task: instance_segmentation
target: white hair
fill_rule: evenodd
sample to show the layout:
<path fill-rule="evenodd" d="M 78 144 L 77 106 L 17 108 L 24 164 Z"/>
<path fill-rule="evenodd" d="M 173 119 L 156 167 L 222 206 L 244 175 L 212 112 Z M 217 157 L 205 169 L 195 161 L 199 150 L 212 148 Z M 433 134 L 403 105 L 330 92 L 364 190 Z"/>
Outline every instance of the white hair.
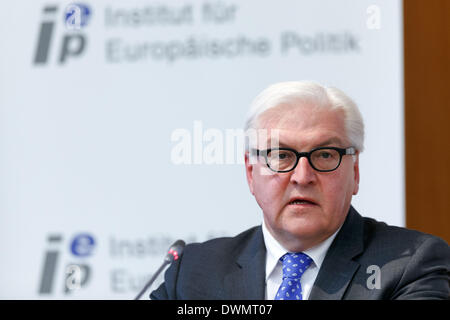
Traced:
<path fill-rule="evenodd" d="M 311 81 L 299 81 L 297 82 L 283 82 L 274 84 L 268 87 L 257 96 L 252 103 L 247 116 L 245 127 L 245 131 L 258 128 L 258 118 L 265 111 L 283 104 L 295 105 L 301 107 L 307 104 L 311 104 L 317 107 L 333 110 L 344 110 L 345 124 L 347 137 L 352 145 L 361 153 L 364 148 L 364 123 L 360 112 L 355 102 L 339 89 L 331 87 L 326 87 Z"/>

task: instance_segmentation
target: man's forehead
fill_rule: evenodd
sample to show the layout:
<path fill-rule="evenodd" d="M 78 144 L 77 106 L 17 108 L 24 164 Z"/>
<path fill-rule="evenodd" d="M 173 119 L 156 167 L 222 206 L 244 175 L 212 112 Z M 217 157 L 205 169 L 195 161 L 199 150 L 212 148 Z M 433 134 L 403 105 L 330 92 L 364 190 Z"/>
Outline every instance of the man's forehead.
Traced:
<path fill-rule="evenodd" d="M 303 127 L 316 126 L 325 121 L 334 120 L 334 121 L 342 116 L 341 110 L 333 110 L 316 106 L 317 105 L 306 103 L 295 103 L 289 104 L 285 103 L 264 111 L 258 118 L 258 122 L 260 127 L 270 128 L 287 129 Z"/>
<path fill-rule="evenodd" d="M 341 146 L 347 143 L 347 137 L 345 127 L 343 110 L 334 110 L 319 108 L 312 106 L 295 107 L 289 106 L 279 106 L 262 114 L 259 122 L 258 137 L 258 145 L 270 145 L 274 148 L 279 146 L 297 148 L 317 147 L 329 145 Z"/>

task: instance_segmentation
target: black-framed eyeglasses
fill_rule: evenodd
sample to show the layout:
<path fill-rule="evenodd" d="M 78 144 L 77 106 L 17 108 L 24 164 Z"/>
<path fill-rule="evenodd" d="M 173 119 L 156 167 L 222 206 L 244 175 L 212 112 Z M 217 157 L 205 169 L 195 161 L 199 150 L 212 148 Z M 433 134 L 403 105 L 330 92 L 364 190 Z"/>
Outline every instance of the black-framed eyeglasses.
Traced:
<path fill-rule="evenodd" d="M 273 171 L 281 173 L 294 170 L 298 163 L 301 157 L 306 157 L 312 168 L 320 172 L 328 172 L 336 170 L 339 166 L 342 160 L 342 156 L 347 155 L 355 155 L 356 151 L 354 147 L 345 148 L 329 147 L 319 147 L 307 152 L 297 152 L 296 150 L 289 148 L 274 148 L 265 150 L 253 149 L 252 152 L 258 156 L 264 156 L 267 166 Z"/>

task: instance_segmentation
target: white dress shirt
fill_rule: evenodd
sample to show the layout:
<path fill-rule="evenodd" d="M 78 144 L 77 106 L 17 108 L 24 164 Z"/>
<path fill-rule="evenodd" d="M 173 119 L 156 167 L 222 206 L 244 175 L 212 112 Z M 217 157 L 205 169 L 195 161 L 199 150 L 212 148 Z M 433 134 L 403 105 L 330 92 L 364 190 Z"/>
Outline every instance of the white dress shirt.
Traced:
<path fill-rule="evenodd" d="M 266 300 L 274 300 L 276 294 L 282 282 L 282 263 L 278 260 L 289 251 L 282 247 L 267 229 L 264 220 L 262 226 L 263 235 L 267 253 L 266 256 L 266 285 L 265 296 Z M 313 261 L 311 264 L 303 274 L 300 280 L 303 300 L 308 300 L 312 288 L 326 254 L 330 246 L 340 229 L 340 227 L 334 234 L 321 243 L 303 252 L 309 256 Z"/>

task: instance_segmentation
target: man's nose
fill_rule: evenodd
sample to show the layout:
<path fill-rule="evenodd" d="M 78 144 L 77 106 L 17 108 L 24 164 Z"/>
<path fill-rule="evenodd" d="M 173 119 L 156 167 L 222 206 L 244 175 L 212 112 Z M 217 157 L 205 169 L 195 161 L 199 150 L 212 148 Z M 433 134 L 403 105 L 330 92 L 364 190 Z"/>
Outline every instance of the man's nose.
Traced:
<path fill-rule="evenodd" d="M 302 185 L 306 185 L 314 183 L 316 180 L 316 172 L 312 167 L 306 157 L 301 157 L 296 167 L 292 172 L 291 176 L 290 181 L 296 184 Z"/>

